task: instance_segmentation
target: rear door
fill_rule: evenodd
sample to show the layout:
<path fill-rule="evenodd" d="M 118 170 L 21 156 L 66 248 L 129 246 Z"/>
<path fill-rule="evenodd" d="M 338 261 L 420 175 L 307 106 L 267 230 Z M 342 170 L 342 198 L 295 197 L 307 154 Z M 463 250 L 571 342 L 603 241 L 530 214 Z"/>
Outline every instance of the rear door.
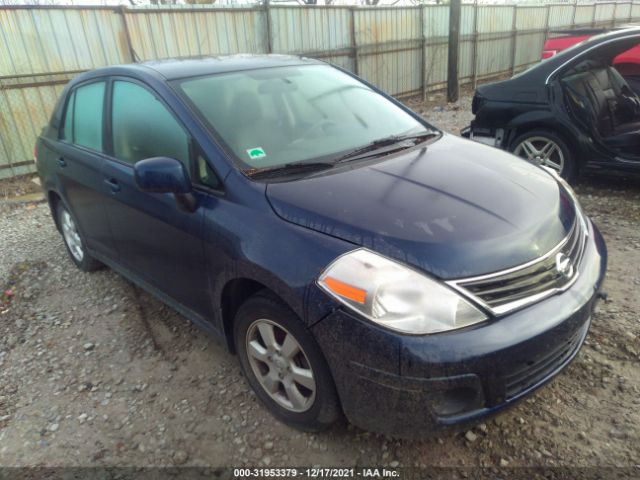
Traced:
<path fill-rule="evenodd" d="M 58 141 L 51 145 L 55 153 L 53 159 L 54 167 L 62 195 L 76 219 L 89 249 L 111 257 L 115 256 L 115 250 L 106 216 L 105 203 L 106 191 L 102 176 L 102 171 L 104 160 L 104 109 L 106 86 L 106 79 L 97 79 L 81 84 L 70 91 L 66 101 L 63 122 Z"/>
<path fill-rule="evenodd" d="M 109 145 L 110 157 L 104 162 L 103 177 L 110 190 L 107 206 L 107 215 L 115 240 L 121 264 L 145 282 L 158 289 L 173 300 L 203 316 L 211 315 L 211 308 L 201 235 L 203 230 L 203 207 L 189 213 L 180 209 L 173 194 L 146 193 L 138 190 L 134 177 L 134 164 L 141 159 L 161 156 L 174 158 L 184 163 L 188 171 L 192 171 L 192 142 L 188 133 L 156 93 L 142 83 L 130 79 L 114 78 L 110 85 L 109 132 Z"/>

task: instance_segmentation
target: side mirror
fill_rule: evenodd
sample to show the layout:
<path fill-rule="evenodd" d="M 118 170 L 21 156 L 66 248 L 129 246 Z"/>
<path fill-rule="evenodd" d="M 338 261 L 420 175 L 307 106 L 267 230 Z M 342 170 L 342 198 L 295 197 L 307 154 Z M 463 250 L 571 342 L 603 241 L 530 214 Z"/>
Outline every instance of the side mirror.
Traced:
<path fill-rule="evenodd" d="M 134 166 L 134 175 L 137 186 L 141 191 L 153 193 L 174 193 L 178 206 L 187 211 L 194 211 L 197 207 L 196 199 L 192 192 L 191 182 L 183 164 L 179 161 L 175 159 L 166 157 L 154 157 L 138 161 Z"/>
<path fill-rule="evenodd" d="M 139 189 L 145 192 L 160 193 L 186 194 L 191 192 L 191 184 L 187 173 L 182 163 L 175 159 L 164 157 L 154 157 L 138 161 L 134 167 L 135 180 Z"/>

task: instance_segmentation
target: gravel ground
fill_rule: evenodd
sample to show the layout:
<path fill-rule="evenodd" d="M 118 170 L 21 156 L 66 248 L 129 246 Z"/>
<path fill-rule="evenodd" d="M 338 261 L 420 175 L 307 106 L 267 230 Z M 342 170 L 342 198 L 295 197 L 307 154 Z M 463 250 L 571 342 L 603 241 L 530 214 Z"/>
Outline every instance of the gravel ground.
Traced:
<path fill-rule="evenodd" d="M 85 275 L 72 266 L 45 204 L 0 205 L 0 466 L 148 466 L 152 465 L 251 466 L 319 465 L 324 466 L 431 466 L 508 468 L 517 466 L 632 467 L 640 462 L 640 326 L 638 322 L 640 274 L 640 180 L 620 177 L 606 179 L 586 178 L 576 187 L 585 209 L 601 228 L 609 247 L 608 302 L 599 304 L 586 345 L 566 371 L 538 393 L 503 414 L 464 432 L 446 432 L 421 441 L 396 440 L 340 425 L 322 434 L 299 433 L 275 421 L 259 404 L 242 377 L 235 358 L 176 313 L 108 269 Z M 432 96 L 426 104 L 407 102 L 436 125 L 455 133 L 470 122 L 468 95 L 457 105 L 442 105 L 442 97 Z"/>

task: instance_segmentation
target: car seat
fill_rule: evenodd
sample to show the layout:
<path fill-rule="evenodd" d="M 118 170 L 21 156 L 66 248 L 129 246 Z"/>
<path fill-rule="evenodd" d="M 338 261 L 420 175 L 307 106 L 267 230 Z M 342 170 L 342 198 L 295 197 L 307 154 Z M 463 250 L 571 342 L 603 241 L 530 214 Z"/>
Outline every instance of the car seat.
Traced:
<path fill-rule="evenodd" d="M 620 74 L 612 67 L 595 67 L 586 71 L 568 76 L 562 79 L 570 105 L 577 115 L 595 128 L 595 133 L 600 136 L 604 144 L 613 148 L 637 153 L 640 146 L 640 99 L 631 89 Z"/>

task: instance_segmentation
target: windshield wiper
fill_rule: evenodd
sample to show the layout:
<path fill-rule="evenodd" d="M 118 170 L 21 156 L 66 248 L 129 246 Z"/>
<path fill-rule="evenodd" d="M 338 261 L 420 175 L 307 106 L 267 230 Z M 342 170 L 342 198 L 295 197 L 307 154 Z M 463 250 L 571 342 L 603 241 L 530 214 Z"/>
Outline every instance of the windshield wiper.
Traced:
<path fill-rule="evenodd" d="M 397 145 L 398 149 L 409 148 L 439 134 L 431 130 L 418 133 L 402 135 L 394 135 L 375 140 L 368 144 L 350 151 L 334 160 L 325 162 L 296 162 L 288 163 L 271 167 L 257 168 L 252 168 L 245 170 L 245 174 L 254 179 L 270 178 L 287 175 L 292 175 L 309 173 L 329 169 L 342 162 L 359 158 L 364 158 L 385 147 Z M 385 148 L 384 153 L 390 150 Z M 408 141 L 416 140 L 409 144 Z"/>
<path fill-rule="evenodd" d="M 278 176 L 300 174 L 315 172 L 331 168 L 335 165 L 333 162 L 295 162 L 271 167 L 246 169 L 245 172 L 248 176 L 254 179 L 278 177 Z"/>
<path fill-rule="evenodd" d="M 384 147 L 400 144 L 412 140 L 416 141 L 409 145 L 398 145 L 399 149 L 405 148 L 409 148 L 413 146 L 437 135 L 437 132 L 429 131 L 414 134 L 398 135 L 394 135 L 375 140 L 363 146 L 350 151 L 336 159 L 334 163 L 340 163 L 347 160 L 352 160 L 358 158 L 364 158 L 371 155 L 375 152 Z"/>

